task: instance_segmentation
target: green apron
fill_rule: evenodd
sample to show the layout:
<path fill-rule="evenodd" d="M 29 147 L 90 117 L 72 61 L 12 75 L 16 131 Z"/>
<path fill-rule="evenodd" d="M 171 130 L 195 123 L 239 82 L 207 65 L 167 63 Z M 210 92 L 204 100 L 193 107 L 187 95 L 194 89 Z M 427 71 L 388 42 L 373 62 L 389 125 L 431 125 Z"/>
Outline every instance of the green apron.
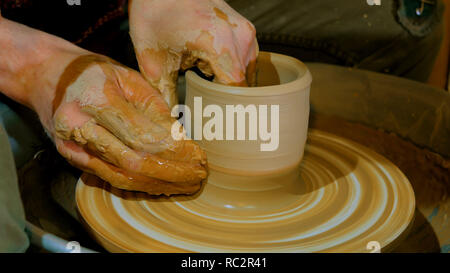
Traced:
<path fill-rule="evenodd" d="M 16 170 L 13 155 L 10 146 L 7 134 L 3 126 L 0 123 L 0 206 L 0 252 L 25 252 L 29 245 L 28 237 L 25 232 L 25 216 L 19 192 Z"/>

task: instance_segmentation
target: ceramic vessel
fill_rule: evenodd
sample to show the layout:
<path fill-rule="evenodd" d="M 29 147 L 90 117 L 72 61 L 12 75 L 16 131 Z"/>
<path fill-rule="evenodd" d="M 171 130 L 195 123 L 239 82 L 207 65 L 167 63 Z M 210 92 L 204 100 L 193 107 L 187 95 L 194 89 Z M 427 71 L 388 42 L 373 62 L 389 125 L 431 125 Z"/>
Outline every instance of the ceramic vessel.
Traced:
<path fill-rule="evenodd" d="M 186 96 L 185 103 L 191 111 L 191 125 L 190 136 L 195 137 L 195 130 L 199 129 L 199 119 L 204 126 L 211 117 L 198 117 L 200 113 L 209 108 L 214 109 L 220 107 L 223 114 L 223 124 L 222 131 L 217 134 L 222 136 L 223 140 L 202 138 L 196 139 L 202 148 L 206 150 L 208 157 L 208 162 L 211 168 L 219 168 L 226 171 L 251 173 L 260 174 L 294 167 L 298 165 L 302 158 L 307 135 L 309 112 L 309 96 L 312 77 L 305 64 L 294 58 L 274 53 L 260 52 L 257 63 L 257 87 L 250 87 L 228 86 L 205 80 L 192 71 L 186 72 Z M 237 123 L 238 114 L 234 114 L 234 126 L 226 126 L 230 119 L 226 114 L 227 110 L 227 105 L 235 108 L 241 105 L 249 110 L 256 110 L 256 116 L 246 113 L 245 125 Z M 264 140 L 264 135 L 261 134 L 261 122 L 266 125 L 273 136 L 268 140 Z M 246 131 L 244 140 L 238 140 L 238 130 Z M 233 140 L 226 139 L 231 127 L 235 131 Z M 257 137 L 252 139 L 250 135 L 251 128 L 256 128 Z M 202 100 L 200 110 L 198 100 Z M 264 113 L 264 106 L 268 110 Z"/>

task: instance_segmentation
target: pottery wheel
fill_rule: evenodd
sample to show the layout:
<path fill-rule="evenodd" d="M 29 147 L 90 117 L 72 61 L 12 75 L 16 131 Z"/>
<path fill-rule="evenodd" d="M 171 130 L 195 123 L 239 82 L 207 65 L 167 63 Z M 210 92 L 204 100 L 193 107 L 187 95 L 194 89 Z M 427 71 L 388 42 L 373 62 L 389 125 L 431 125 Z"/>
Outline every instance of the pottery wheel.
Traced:
<path fill-rule="evenodd" d="M 316 130 L 310 130 L 304 158 L 298 167 L 284 173 L 246 177 L 224 173 L 213 169 L 201 192 L 193 196 L 154 197 L 141 193 L 118 190 L 92 176 L 83 176 L 77 184 L 76 199 L 79 212 L 91 233 L 107 250 L 115 252 L 330 252 L 368 252 L 368 244 L 374 240 L 384 251 L 403 234 L 414 217 L 415 203 L 413 190 L 407 179 L 398 168 L 386 159 L 373 151 L 349 140 Z"/>

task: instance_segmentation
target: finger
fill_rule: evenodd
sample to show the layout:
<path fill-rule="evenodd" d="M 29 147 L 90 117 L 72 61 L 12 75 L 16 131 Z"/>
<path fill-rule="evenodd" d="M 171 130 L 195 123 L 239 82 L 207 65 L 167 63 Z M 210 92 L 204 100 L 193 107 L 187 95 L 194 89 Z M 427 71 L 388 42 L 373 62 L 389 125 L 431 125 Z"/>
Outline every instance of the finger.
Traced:
<path fill-rule="evenodd" d="M 58 138 L 55 143 L 59 152 L 74 166 L 86 172 L 97 176 L 103 180 L 108 182 L 114 187 L 121 189 L 146 192 L 146 193 L 158 195 L 163 194 L 167 195 L 176 194 L 189 194 L 194 193 L 200 189 L 201 183 L 197 182 L 168 183 L 160 180 L 128 172 L 89 154 L 81 147 L 70 141 L 64 141 Z M 86 177 L 85 173 L 83 176 L 85 182 L 89 182 L 85 179 L 97 179 L 94 177 Z"/>
<path fill-rule="evenodd" d="M 82 111 L 90 114 L 95 120 L 99 124 L 107 129 L 120 139 L 124 143 L 133 149 L 150 153 L 156 153 L 164 150 L 170 148 L 170 142 L 164 141 L 170 138 L 170 131 L 161 125 L 159 121 L 153 121 L 134 107 L 135 106 L 125 100 L 122 93 L 117 86 L 107 86 L 114 83 L 107 83 L 103 92 L 108 101 L 106 105 L 99 107 L 90 104 L 81 106 Z"/>
<path fill-rule="evenodd" d="M 82 176 L 82 179 L 86 184 L 97 183 L 101 180 L 108 182 L 113 187 L 124 190 L 144 192 L 153 195 L 163 195 L 169 196 L 175 194 L 192 194 L 198 191 L 201 187 L 201 183 L 170 183 L 145 177 L 139 176 L 124 172 L 120 172 L 120 169 L 106 163 L 100 161 L 97 165 L 95 172 L 86 171 Z"/>
<path fill-rule="evenodd" d="M 187 70 L 193 67 L 195 67 L 199 68 L 201 72 L 205 75 L 209 77 L 214 75 L 214 73 L 208 61 L 207 60 L 209 59 L 206 52 L 205 52 L 201 50 L 191 50 L 183 54 L 183 55 L 180 67 L 181 67 L 182 70 Z"/>
<path fill-rule="evenodd" d="M 258 43 L 256 37 L 256 30 L 253 24 L 247 20 L 230 8 L 229 12 L 234 13 L 236 17 L 241 17 L 241 20 L 237 20 L 238 22 L 232 29 L 234 35 L 233 36 L 235 40 L 237 53 L 245 66 L 245 73 L 246 81 L 248 86 L 256 86 L 256 61 L 259 51 Z"/>
<path fill-rule="evenodd" d="M 222 53 L 218 56 L 212 55 L 209 59 L 209 63 L 213 71 L 215 76 L 214 81 L 227 85 L 236 86 L 247 86 L 245 75 L 245 67 L 240 60 L 237 55 L 236 50 L 230 50 Z"/>
<path fill-rule="evenodd" d="M 161 92 L 162 96 L 168 105 L 170 109 L 179 102 L 178 101 L 176 93 L 176 84 L 181 61 L 181 54 L 176 53 L 166 49 L 154 50 L 156 49 L 147 49 L 137 55 L 139 65 L 141 72 L 149 83 L 155 88 L 156 88 Z"/>
<path fill-rule="evenodd" d="M 204 64 L 208 64 L 215 77 L 215 81 L 228 85 L 246 86 L 245 73 L 245 65 L 240 55 L 240 51 L 235 41 L 236 40 L 233 32 L 226 23 L 218 25 L 217 33 L 221 33 L 219 37 L 214 37 L 210 34 L 206 33 L 202 33 L 194 44 L 189 44 L 187 48 L 193 58 L 196 58 L 202 60 L 195 63 L 203 66 L 202 71 L 206 70 Z M 220 47 L 214 46 L 216 42 L 221 45 Z"/>
<path fill-rule="evenodd" d="M 158 121 L 166 117 L 170 117 L 171 112 L 169 107 L 158 90 L 150 85 L 142 76 L 141 74 L 133 70 L 127 70 L 124 75 L 116 75 L 121 90 L 126 100 L 132 103 L 139 111 L 143 112 L 153 121 Z"/>
<path fill-rule="evenodd" d="M 259 48 L 258 43 L 256 38 L 255 38 L 251 46 L 251 50 L 249 54 L 249 59 L 246 71 L 246 77 L 248 86 L 255 87 L 257 83 L 256 81 L 257 79 L 257 73 L 256 68 L 257 62 L 257 58 L 259 54 Z"/>
<path fill-rule="evenodd" d="M 73 101 L 71 102 L 65 103 L 63 107 L 59 107 L 55 112 L 53 119 L 53 123 L 55 134 L 52 138 L 58 138 L 66 140 L 71 140 L 72 132 L 75 128 L 80 127 L 87 122 L 93 118 L 88 114 L 80 111 L 80 107 L 78 102 Z"/>
<path fill-rule="evenodd" d="M 136 149 L 151 152 L 158 152 L 165 149 L 163 141 L 169 134 L 168 130 L 164 129 L 155 122 L 150 121 L 143 115 L 138 113 L 133 106 L 125 101 L 115 78 L 116 71 L 127 71 L 127 69 L 116 64 L 108 59 L 102 59 L 101 56 L 91 56 L 89 55 L 76 61 L 79 66 L 73 65 L 72 69 L 82 70 L 76 81 L 63 88 L 61 94 L 60 99 L 55 111 L 54 125 L 59 137 L 67 139 L 67 134 L 71 134 L 72 130 L 79 127 L 92 117 L 98 122 L 119 136 L 124 143 Z M 61 101 L 65 103 L 60 108 Z"/>
<path fill-rule="evenodd" d="M 207 174 L 205 169 L 202 165 L 189 162 L 183 162 L 164 159 L 157 156 L 148 154 L 142 156 L 133 150 L 129 148 L 113 135 L 105 129 L 92 122 L 88 122 L 82 127 L 74 131 L 75 139 L 77 141 L 81 139 L 78 143 L 82 144 L 100 158 L 127 171 L 169 182 L 198 182 L 206 178 Z"/>
<path fill-rule="evenodd" d="M 72 132 L 93 118 L 98 123 L 117 136 L 123 143 L 139 152 L 156 153 L 161 153 L 161 157 L 172 160 L 206 162 L 206 157 L 199 147 L 192 142 L 174 141 L 171 135 L 172 124 L 177 121 L 170 116 L 169 108 L 162 98 L 160 93 L 149 85 L 138 72 L 120 66 L 100 65 L 99 74 L 108 79 L 116 79 L 116 81 L 102 81 L 101 85 L 102 89 L 94 96 L 101 99 L 93 100 L 92 92 L 84 92 L 78 100 L 65 100 L 64 105 L 55 112 L 54 121 L 56 136 L 63 139 L 70 139 Z"/>
<path fill-rule="evenodd" d="M 178 122 L 172 118 L 171 119 L 169 108 L 162 98 L 160 93 L 149 85 L 137 71 L 130 70 L 124 77 L 119 77 L 120 86 L 122 90 L 126 100 L 130 102 L 151 121 L 155 122 L 164 127 L 167 131 L 171 131 L 173 123 Z M 206 154 L 196 143 L 190 140 L 176 141 L 170 136 L 164 141 L 169 147 L 165 151 L 156 154 L 165 159 L 188 162 L 188 161 L 200 163 L 204 165 L 206 164 Z"/>
<path fill-rule="evenodd" d="M 239 60 L 242 66 L 234 66 L 238 68 L 242 68 L 243 75 L 246 79 L 247 85 L 254 86 L 255 76 L 256 58 L 258 51 L 256 37 L 256 30 L 254 25 L 237 12 L 225 2 L 220 1 L 217 3 L 218 7 L 214 9 L 217 15 L 220 19 L 221 24 L 218 29 L 217 33 L 220 33 L 220 42 L 224 45 L 234 45 L 234 49 L 235 59 Z M 236 79 L 235 77 L 234 85 L 245 85 L 245 83 L 240 84 L 243 78 Z M 232 34 L 228 39 L 226 34 L 226 29 L 231 30 Z M 217 81 L 224 83 L 224 79 L 218 78 Z M 229 52 L 233 53 L 232 47 Z M 240 72 L 238 75 L 241 76 Z"/>

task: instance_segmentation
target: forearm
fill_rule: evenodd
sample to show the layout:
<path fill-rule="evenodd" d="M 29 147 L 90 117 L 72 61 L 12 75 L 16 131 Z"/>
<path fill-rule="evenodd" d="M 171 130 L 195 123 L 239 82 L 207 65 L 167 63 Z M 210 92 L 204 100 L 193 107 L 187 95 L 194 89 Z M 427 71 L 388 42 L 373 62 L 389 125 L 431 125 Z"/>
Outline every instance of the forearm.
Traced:
<path fill-rule="evenodd" d="M 41 103 L 50 101 L 54 96 L 55 88 L 60 76 L 70 61 L 85 51 L 77 47 L 69 42 L 52 35 L 36 30 L 0 17 L 0 92 L 13 99 L 35 110 L 39 107 Z"/>

